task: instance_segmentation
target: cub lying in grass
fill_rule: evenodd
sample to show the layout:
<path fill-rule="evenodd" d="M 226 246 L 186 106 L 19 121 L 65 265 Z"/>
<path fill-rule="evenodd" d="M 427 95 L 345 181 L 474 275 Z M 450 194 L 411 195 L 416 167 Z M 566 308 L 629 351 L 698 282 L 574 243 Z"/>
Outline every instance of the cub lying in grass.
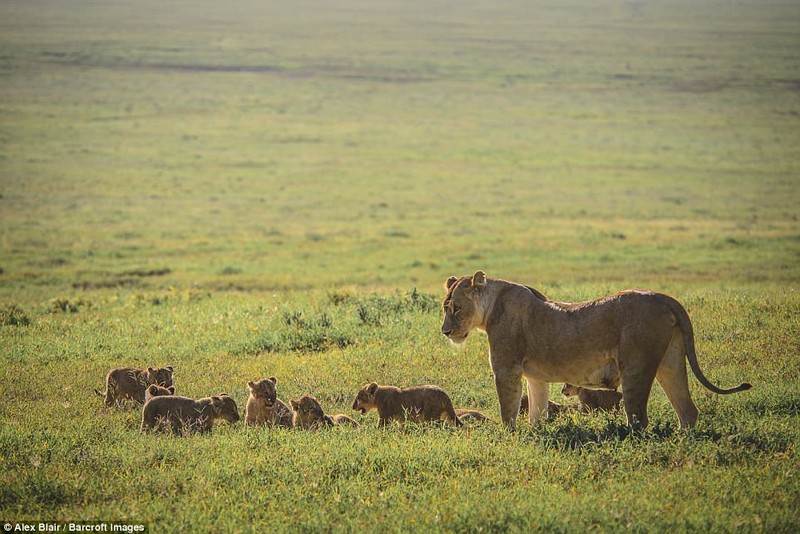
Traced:
<path fill-rule="evenodd" d="M 577 406 L 570 404 L 561 404 L 548 400 L 548 419 L 551 420 L 561 413 L 565 413 L 576 410 Z M 528 396 L 526 394 L 522 396 L 519 415 L 524 415 L 528 413 L 529 405 Z"/>
<path fill-rule="evenodd" d="M 145 395 L 145 404 L 151 399 L 155 397 L 161 396 L 174 395 L 175 393 L 175 389 L 173 385 L 167 388 L 153 384 L 147 388 Z"/>
<path fill-rule="evenodd" d="M 485 421 L 489 421 L 489 418 L 485 416 L 482 412 L 476 410 L 460 408 L 455 410 L 456 415 L 462 423 L 472 422 L 477 423 L 481 423 Z"/>
<path fill-rule="evenodd" d="M 162 368 L 149 367 L 145 370 L 126 367 L 115 368 L 109 371 L 106 378 L 106 391 L 102 393 L 95 389 L 95 393 L 103 398 L 106 406 L 110 406 L 128 399 L 134 400 L 140 404 L 144 404 L 146 397 L 146 390 L 148 386 L 153 384 L 164 387 L 173 386 L 173 367 L 169 366 Z"/>
<path fill-rule="evenodd" d="M 570 384 L 564 384 L 561 391 L 564 396 L 569 397 L 578 396 L 580 411 L 587 412 L 591 410 L 610 411 L 619 410 L 622 393 L 612 390 L 592 390 Z"/>
<path fill-rule="evenodd" d="M 168 428 L 174 434 L 198 432 L 207 433 L 211 431 L 215 419 L 224 419 L 230 423 L 234 423 L 239 420 L 238 408 L 234 400 L 226 392 L 219 395 L 195 400 L 186 397 L 170 395 L 153 397 L 143 407 L 141 430 L 143 432 L 152 429 L 158 430 Z"/>
<path fill-rule="evenodd" d="M 331 416 L 324 414 L 322 407 L 316 399 L 310 395 L 306 395 L 302 397 L 290 400 L 291 407 L 294 411 L 293 420 L 294 427 L 308 430 L 315 429 L 326 426 L 333 426 L 343 424 L 348 424 L 354 426 L 358 426 L 357 422 L 343 414 Z"/>
<path fill-rule="evenodd" d="M 287 405 L 277 398 L 276 388 L 277 380 L 274 376 L 254 382 L 249 380 L 248 385 L 250 393 L 246 407 L 245 425 L 258 425 L 281 426 L 289 428 L 293 427 L 292 418 L 292 411 Z"/>
<path fill-rule="evenodd" d="M 440 388 L 432 385 L 416 386 L 401 388 L 390 386 L 380 386 L 376 383 L 371 383 L 361 388 L 357 395 L 352 408 L 365 414 L 373 408 L 377 409 L 379 417 L 379 426 L 386 426 L 392 421 L 396 421 L 401 424 L 407 420 L 418 422 L 438 421 L 444 419 L 457 427 L 462 425 L 456 414 L 449 396 Z"/>

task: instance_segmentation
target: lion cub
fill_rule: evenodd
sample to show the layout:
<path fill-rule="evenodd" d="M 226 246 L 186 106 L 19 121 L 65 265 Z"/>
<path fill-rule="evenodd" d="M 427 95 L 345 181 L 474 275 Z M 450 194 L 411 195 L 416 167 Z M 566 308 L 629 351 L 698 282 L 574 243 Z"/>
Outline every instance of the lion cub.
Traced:
<path fill-rule="evenodd" d="M 472 422 L 477 423 L 481 423 L 490 420 L 481 412 L 476 410 L 460 408 L 455 410 L 456 415 L 462 423 Z"/>
<path fill-rule="evenodd" d="M 153 384 L 151 384 L 147 389 L 145 393 L 145 404 L 151 399 L 158 396 L 174 395 L 175 391 L 174 385 L 167 388 Z"/>
<path fill-rule="evenodd" d="M 547 416 L 549 420 L 551 420 L 561 413 L 567 413 L 575 409 L 575 405 L 561 404 L 548 400 L 548 406 Z M 527 394 L 524 394 L 521 399 L 521 402 L 519 415 L 524 415 L 528 413 L 529 407 L 529 399 Z"/>
<path fill-rule="evenodd" d="M 106 378 L 106 391 L 102 393 L 95 389 L 95 393 L 104 399 L 105 405 L 109 406 L 130 399 L 142 404 L 146 401 L 146 390 L 148 386 L 153 384 L 164 387 L 173 386 L 173 367 L 169 366 L 162 368 L 149 367 L 145 370 L 126 367 L 115 368 L 109 371 Z"/>
<path fill-rule="evenodd" d="M 347 424 L 358 427 L 358 423 L 344 414 L 340 414 L 332 416 L 326 415 L 318 401 L 312 395 L 306 395 L 300 398 L 290 399 L 291 406 L 294 411 L 293 420 L 294 427 L 309 430 L 316 429 L 320 427 Z"/>
<path fill-rule="evenodd" d="M 144 405 L 142 417 L 141 431 L 168 428 L 175 434 L 196 432 L 207 433 L 211 431 L 215 419 L 223 419 L 233 424 L 240 419 L 235 401 L 226 392 L 219 395 L 195 400 L 190 398 L 171 395 L 154 397 Z"/>
<path fill-rule="evenodd" d="M 622 397 L 622 393 L 612 390 L 592 390 L 570 384 L 564 384 L 561 391 L 564 396 L 568 397 L 577 396 L 579 400 L 580 411 L 587 412 L 591 410 L 612 411 L 619 409 Z"/>
<path fill-rule="evenodd" d="M 456 414 L 449 396 L 440 388 L 432 385 L 416 386 L 401 388 L 390 386 L 380 386 L 376 383 L 371 383 L 361 388 L 353 404 L 353 409 L 365 414 L 371 409 L 376 408 L 379 416 L 379 426 L 387 426 L 392 420 L 397 421 L 401 424 L 406 420 L 417 422 L 439 421 L 443 419 L 458 427 L 462 425 Z"/>
<path fill-rule="evenodd" d="M 248 385 L 250 393 L 246 407 L 245 425 L 258 425 L 281 426 L 289 428 L 293 427 L 292 418 L 292 411 L 287 405 L 277 398 L 276 387 L 277 379 L 272 377 L 254 382 L 249 380 Z"/>

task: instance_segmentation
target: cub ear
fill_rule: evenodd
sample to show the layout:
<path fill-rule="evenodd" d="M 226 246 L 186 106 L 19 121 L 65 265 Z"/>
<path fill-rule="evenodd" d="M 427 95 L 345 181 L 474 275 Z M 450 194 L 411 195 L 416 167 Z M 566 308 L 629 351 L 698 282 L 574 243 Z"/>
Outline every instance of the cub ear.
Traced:
<path fill-rule="evenodd" d="M 290 404 L 292 408 L 296 411 L 298 410 L 300 405 L 298 399 L 290 399 Z"/>
<path fill-rule="evenodd" d="M 472 278 L 471 287 L 476 288 L 482 288 L 486 286 L 486 276 L 483 271 L 479 270 L 474 274 Z"/>
<path fill-rule="evenodd" d="M 148 367 L 147 369 L 148 373 L 152 373 L 156 370 L 152 367 Z"/>
<path fill-rule="evenodd" d="M 212 395 L 211 400 L 212 405 L 217 406 L 221 404 L 222 403 L 222 399 L 218 396 L 213 396 Z"/>
<path fill-rule="evenodd" d="M 275 384 L 277 383 L 277 381 L 276 377 L 272 376 L 274 377 L 269 377 L 268 380 Z"/>
<path fill-rule="evenodd" d="M 452 276 L 446 280 L 445 285 L 445 291 L 449 291 L 452 286 L 458 281 L 458 277 Z"/>
<path fill-rule="evenodd" d="M 167 366 L 166 369 L 167 370 L 171 373 L 173 372 L 173 367 L 171 366 Z"/>
<path fill-rule="evenodd" d="M 370 395 L 374 395 L 378 388 L 379 387 L 377 383 L 374 382 L 369 385 L 367 390 Z"/>
<path fill-rule="evenodd" d="M 251 390 L 255 389 L 255 383 L 252 381 L 248 381 L 247 384 L 248 388 Z"/>
<path fill-rule="evenodd" d="M 175 387 L 173 386 L 171 386 L 166 389 L 170 392 L 170 394 L 174 395 L 175 391 Z"/>
<path fill-rule="evenodd" d="M 152 393 L 150 394 L 154 394 L 156 393 L 158 388 L 157 387 L 156 385 L 150 385 L 148 388 L 148 392 Z"/>

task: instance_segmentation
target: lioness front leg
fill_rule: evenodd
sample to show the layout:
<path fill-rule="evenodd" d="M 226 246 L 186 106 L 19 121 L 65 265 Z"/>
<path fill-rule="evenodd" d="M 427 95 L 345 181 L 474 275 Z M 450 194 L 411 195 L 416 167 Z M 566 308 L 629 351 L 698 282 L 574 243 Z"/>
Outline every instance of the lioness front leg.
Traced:
<path fill-rule="evenodd" d="M 500 405 L 501 415 L 502 422 L 513 430 L 516 418 L 519 413 L 521 397 L 522 397 L 521 372 L 495 372 L 495 383 Z"/>
<path fill-rule="evenodd" d="M 529 411 L 529 423 L 535 423 L 541 417 L 545 415 L 548 407 L 549 393 L 549 384 L 545 382 L 537 381 L 526 376 L 528 385 Z"/>

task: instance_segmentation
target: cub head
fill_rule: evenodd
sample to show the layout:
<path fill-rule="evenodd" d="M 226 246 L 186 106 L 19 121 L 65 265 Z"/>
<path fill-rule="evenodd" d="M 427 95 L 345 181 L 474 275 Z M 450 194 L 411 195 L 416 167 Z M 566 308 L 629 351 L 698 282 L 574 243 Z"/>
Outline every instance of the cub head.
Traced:
<path fill-rule="evenodd" d="M 376 398 L 376 393 L 378 389 L 378 384 L 373 382 L 373 383 L 363 386 L 359 391 L 353 404 L 352 409 L 355 410 L 360 411 L 363 416 L 365 414 L 370 410 L 377 407 Z"/>
<path fill-rule="evenodd" d="M 221 393 L 217 396 L 212 396 L 211 399 L 212 409 L 213 407 L 214 418 L 222 418 L 230 423 L 234 423 L 240 419 L 237 406 L 233 398 L 232 398 L 226 393 Z"/>
<path fill-rule="evenodd" d="M 155 384 L 151 384 L 146 391 L 146 401 L 153 397 L 170 395 L 174 395 L 175 391 L 174 385 L 167 388 Z"/>
<path fill-rule="evenodd" d="M 290 402 L 293 410 L 299 414 L 304 420 L 315 421 L 323 419 L 324 415 L 322 407 L 314 397 L 310 395 L 305 395 L 305 396 L 291 400 Z"/>
<path fill-rule="evenodd" d="M 168 367 L 158 368 L 148 367 L 146 373 L 146 379 L 148 384 L 153 384 L 164 387 L 169 387 L 173 385 L 173 366 L 166 366 Z"/>
<path fill-rule="evenodd" d="M 465 342 L 471 330 L 482 325 L 484 313 L 480 301 L 481 295 L 486 286 L 487 280 L 484 271 L 478 271 L 472 276 L 467 276 L 459 278 L 451 277 L 445 282 L 446 296 L 443 303 L 444 320 L 441 329 L 443 334 L 454 344 L 460 345 Z"/>
<path fill-rule="evenodd" d="M 579 387 L 571 384 L 565 383 L 561 391 L 562 395 L 569 397 L 573 397 L 579 395 Z"/>
<path fill-rule="evenodd" d="M 248 382 L 248 386 L 251 396 L 263 402 L 268 408 L 273 406 L 277 399 L 277 395 L 276 388 L 277 380 L 274 376 L 269 378 L 260 380 L 255 382 L 251 381 Z"/>

